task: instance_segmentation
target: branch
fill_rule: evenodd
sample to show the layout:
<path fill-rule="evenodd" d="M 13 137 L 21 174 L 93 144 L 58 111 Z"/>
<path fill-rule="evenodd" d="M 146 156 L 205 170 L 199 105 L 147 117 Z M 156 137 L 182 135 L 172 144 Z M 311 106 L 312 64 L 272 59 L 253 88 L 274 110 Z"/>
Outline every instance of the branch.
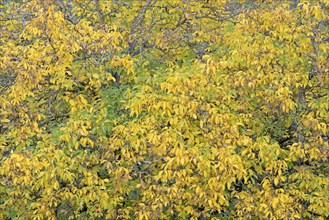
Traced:
<path fill-rule="evenodd" d="M 136 18 L 135 18 L 130 31 L 130 36 L 134 35 L 136 29 L 140 21 L 144 15 L 147 9 L 150 5 L 152 1 L 153 0 L 147 0 L 146 4 L 144 5 Z M 132 54 L 133 54 L 134 50 L 134 48 L 137 43 L 136 39 L 131 42 L 127 43 L 129 44 L 129 53 Z"/>
<path fill-rule="evenodd" d="M 100 19 L 100 22 L 102 26 L 104 23 L 104 15 L 101 9 L 100 8 L 99 0 L 96 0 L 95 2 L 96 6 L 96 10 L 99 15 Z"/>

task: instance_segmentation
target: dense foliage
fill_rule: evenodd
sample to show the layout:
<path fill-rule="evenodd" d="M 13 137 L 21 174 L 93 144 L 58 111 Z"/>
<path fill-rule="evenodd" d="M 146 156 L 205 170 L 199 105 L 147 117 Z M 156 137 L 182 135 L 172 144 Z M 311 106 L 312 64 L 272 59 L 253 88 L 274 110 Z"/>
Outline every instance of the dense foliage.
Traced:
<path fill-rule="evenodd" d="M 0 2 L 0 219 L 268 219 L 325 219 L 329 217 L 329 61 L 329 0 L 299 1 L 195 0 L 21 0 Z"/>

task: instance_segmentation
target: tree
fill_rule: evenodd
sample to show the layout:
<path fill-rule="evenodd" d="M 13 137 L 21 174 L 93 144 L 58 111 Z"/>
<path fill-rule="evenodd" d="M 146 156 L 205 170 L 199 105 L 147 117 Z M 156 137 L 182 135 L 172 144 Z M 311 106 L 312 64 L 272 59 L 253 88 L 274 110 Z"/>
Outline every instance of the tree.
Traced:
<path fill-rule="evenodd" d="M 328 24 L 328 0 L 306 2 L 292 1 L 158 1 L 154 0 L 136 1 L 117 1 L 50 0 L 46 1 L 4 1 L 0 6 L 1 35 L 0 39 L 0 117 L 0 217 L 4 219 L 171 219 L 233 219 L 237 218 L 304 219 L 326 219 L 329 213 L 328 126 L 329 115 Z"/>

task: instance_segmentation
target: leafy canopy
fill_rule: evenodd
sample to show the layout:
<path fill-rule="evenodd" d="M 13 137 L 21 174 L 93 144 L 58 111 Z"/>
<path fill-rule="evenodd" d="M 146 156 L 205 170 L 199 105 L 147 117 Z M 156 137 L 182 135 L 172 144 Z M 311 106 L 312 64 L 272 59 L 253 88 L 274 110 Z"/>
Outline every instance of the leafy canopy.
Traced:
<path fill-rule="evenodd" d="M 206 1 L 152 0 L 107 1 L 63 0 L 23 0 L 0 2 L 0 121 L 0 219 L 251 219 L 324 219 L 329 217 L 329 112 L 329 47 L 328 30 L 329 24 L 329 0 L 307 1 L 238 1 L 210 0 Z"/>

